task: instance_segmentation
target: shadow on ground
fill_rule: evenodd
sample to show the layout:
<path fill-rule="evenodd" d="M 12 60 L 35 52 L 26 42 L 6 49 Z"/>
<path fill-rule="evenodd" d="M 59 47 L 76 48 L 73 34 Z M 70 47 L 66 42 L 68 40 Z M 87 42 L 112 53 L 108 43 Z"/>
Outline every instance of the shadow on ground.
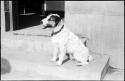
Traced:
<path fill-rule="evenodd" d="M 11 71 L 11 66 L 8 60 L 4 58 L 1 57 L 1 75 L 4 74 L 12 72 Z"/>

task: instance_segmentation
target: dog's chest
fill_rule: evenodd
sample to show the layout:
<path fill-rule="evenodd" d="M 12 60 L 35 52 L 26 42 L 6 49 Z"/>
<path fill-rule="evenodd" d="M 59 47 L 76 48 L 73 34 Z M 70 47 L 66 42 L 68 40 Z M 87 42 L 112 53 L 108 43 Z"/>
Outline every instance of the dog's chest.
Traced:
<path fill-rule="evenodd" d="M 68 30 L 64 28 L 62 31 L 57 34 L 53 36 L 52 35 L 51 41 L 54 43 L 58 43 L 63 44 L 67 42 L 68 38 L 69 34 L 68 36 L 69 32 L 67 31 Z"/>

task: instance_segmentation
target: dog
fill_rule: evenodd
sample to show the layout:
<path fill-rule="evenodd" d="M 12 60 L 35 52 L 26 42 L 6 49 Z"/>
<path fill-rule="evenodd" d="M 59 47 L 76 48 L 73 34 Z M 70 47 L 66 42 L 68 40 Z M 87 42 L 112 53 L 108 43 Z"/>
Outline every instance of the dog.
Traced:
<path fill-rule="evenodd" d="M 89 50 L 83 43 L 78 36 L 73 33 L 67 28 L 66 27 L 64 24 L 64 20 L 57 14 L 49 14 L 47 17 L 40 21 L 41 25 L 42 25 L 43 29 L 50 28 L 52 28 L 51 40 L 54 45 L 54 47 L 53 56 L 51 61 L 57 62 L 56 63 L 56 65 L 62 65 L 62 64 L 64 60 L 64 58 L 68 52 L 69 55 L 69 58 L 72 59 L 76 60 L 77 64 L 80 65 L 87 65 L 89 61 L 93 60 L 93 57 L 89 54 Z"/>

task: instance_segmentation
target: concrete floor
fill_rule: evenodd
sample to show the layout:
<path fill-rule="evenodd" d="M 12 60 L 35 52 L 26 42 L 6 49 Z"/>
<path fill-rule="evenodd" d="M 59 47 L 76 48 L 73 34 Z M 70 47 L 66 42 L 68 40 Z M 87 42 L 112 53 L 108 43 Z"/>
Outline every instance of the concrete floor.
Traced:
<path fill-rule="evenodd" d="M 54 79 L 61 80 L 77 80 L 77 79 L 81 80 L 85 79 L 86 80 L 90 79 L 93 80 L 100 80 L 101 76 L 102 74 L 103 76 L 103 71 L 104 67 L 108 67 L 104 65 L 107 63 L 108 57 L 104 55 L 94 55 L 93 53 L 93 57 L 97 60 L 91 61 L 89 65 L 81 67 L 76 66 L 76 62 L 72 61 L 65 61 L 65 63 L 61 66 L 60 67 L 55 65 L 55 63 L 51 62 L 50 63 L 51 54 L 50 56 L 51 51 L 46 52 L 48 51 L 47 50 L 45 51 L 41 50 L 41 53 L 39 53 L 36 51 L 31 51 L 23 49 L 9 49 L 4 47 L 4 49 L 2 46 L 2 52 L 1 50 L 2 55 L 1 55 L 2 57 L 7 59 L 9 62 L 11 66 L 11 72 L 7 74 L 3 75 L 2 75 L 1 79 L 4 80 L 19 80 L 24 79 L 22 80 L 27 80 L 31 79 L 36 80 L 40 79 L 41 80 L 56 80 Z"/>
<path fill-rule="evenodd" d="M 18 59 L 18 60 L 10 61 L 12 62 L 14 67 L 17 68 L 17 67 L 20 68 L 21 64 L 22 63 L 22 65 L 21 70 L 22 68 L 28 70 L 26 71 L 20 71 L 22 70 L 16 71 L 14 70 L 9 73 L 5 74 L 2 75 L 2 79 L 4 80 L 8 79 L 13 78 L 20 80 L 24 78 L 25 79 L 30 80 L 28 79 L 34 80 L 39 79 L 46 80 L 50 79 L 53 80 L 55 79 L 60 80 L 64 80 L 64 78 L 59 76 L 55 76 L 46 74 L 46 73 L 39 75 L 39 73 L 40 71 L 35 69 L 35 70 L 30 71 L 25 68 L 27 67 L 23 67 L 28 65 L 24 63 L 27 61 L 21 62 L 19 62 L 17 61 L 21 58 L 20 57 L 19 55 L 13 55 L 15 56 L 11 59 L 15 58 Z M 113 68 L 109 68 L 107 73 L 105 77 L 104 76 L 104 80 L 124 80 L 124 70 L 114 70 Z M 41 31 L 42 31 L 40 27 L 38 26 L 34 27 L 36 28 L 29 28 L 29 30 L 24 30 L 23 32 L 19 30 L 20 31 L 16 31 L 13 33 L 17 32 L 16 33 L 22 34 L 26 33 L 24 34 L 29 34 L 30 32 L 31 36 L 29 36 L 30 39 L 36 39 L 35 36 L 35 35 L 39 34 L 41 35 Z M 2 34 L 1 40 L 2 39 L 7 38 L 9 38 L 6 40 L 4 40 L 2 41 L 2 45 L 3 43 L 5 44 L 5 42 L 10 41 L 6 44 L 6 45 L 10 45 L 10 47 L 13 47 L 14 44 L 16 44 L 14 48 L 14 49 L 18 47 L 19 46 L 21 46 L 18 43 L 14 42 L 13 43 L 9 40 L 8 39 L 10 39 L 13 37 L 13 34 L 7 33 L 9 34 Z M 51 48 L 49 41 L 48 43 L 46 42 L 50 39 L 47 38 L 47 40 L 43 38 L 42 37 L 42 40 L 40 36 L 40 40 L 38 37 L 37 39 L 43 42 L 41 43 L 47 45 L 45 46 L 43 45 L 42 47 L 45 51 L 44 52 L 48 51 L 49 52 L 53 51 L 52 50 L 52 46 Z M 30 48 L 26 53 L 29 54 L 27 55 L 29 56 L 22 55 L 24 56 L 26 56 L 22 58 L 27 59 L 26 57 L 30 57 L 29 62 L 34 62 L 34 60 L 33 58 L 35 58 L 34 54 L 39 53 L 41 53 L 41 49 L 40 52 L 38 48 L 37 52 L 33 52 L 31 53 L 33 54 L 29 55 L 31 52 L 31 50 L 29 53 Z M 15 52 L 16 51 L 12 52 L 12 51 L 13 49 L 10 51 L 5 51 L 9 53 L 6 55 L 4 51 L 2 54 L 2 56 L 6 58 L 6 57 L 9 58 L 13 56 L 11 55 L 8 54 L 10 53 L 13 52 L 12 53 L 16 52 L 14 53 L 19 53 L 19 51 Z M 41 66 L 38 65 L 40 64 L 37 65 L 30 63 L 28 68 L 35 68 L 35 66 L 38 66 L 38 69 L 41 69 Z M 42 34 L 47 35 L 49 36 L 50 30 L 49 30 L 42 32 Z M 68 64 L 72 66 L 70 67 L 69 66 L 66 68 L 69 68 L 73 67 L 74 63 L 70 62 L 66 63 L 68 66 Z M 41 58 L 38 59 L 37 59 L 36 63 L 40 63 L 41 64 L 41 59 L 42 61 L 41 57 L 40 56 L 36 56 L 39 57 Z M 26 38 L 25 40 L 27 40 L 27 37 L 24 37 L 23 35 L 19 37 L 19 39 Z M 48 62 L 47 64 L 48 64 L 52 65 L 51 68 L 55 67 L 55 66 L 49 63 L 50 61 L 46 61 Z M 21 48 L 22 51 L 26 49 L 27 47 L 23 48 Z M 42 66 L 44 68 L 43 71 L 44 71 L 45 68 L 50 68 L 48 67 Z M 63 68 L 61 69 L 65 70 L 63 72 L 68 70 Z M 48 59 L 43 58 L 43 60 L 47 60 Z M 71 74 L 74 74 L 74 72 L 72 73 L 70 69 Z M 97 67 L 95 67 L 95 69 L 96 71 Z M 96 72 L 93 73 L 96 75 Z M 49 56 L 51 55 L 47 56 L 47 57 L 51 57 Z M 97 64 L 98 67 L 99 64 L 101 63 Z M 77 70 L 75 73 L 77 74 Z M 61 71 L 60 69 L 57 70 Z M 2 48 L 4 48 L 3 45 Z M 8 59 L 6 60 L 11 60 L 9 59 Z M 21 56 L 21 51 L 20 54 Z M 16 65 L 13 64 L 18 64 Z M 32 36 L 33 34 L 33 38 Z M 35 40 L 31 40 L 33 41 Z M 28 40 L 27 42 L 29 42 Z M 31 60 L 32 58 L 33 60 Z M 93 67 L 92 65 L 91 67 Z M 58 68 L 57 66 L 56 68 Z M 68 74 L 67 76 L 69 76 Z M 5 55 L 7 56 L 4 56 Z M 45 64 L 46 65 L 46 62 Z M 18 65 L 20 66 L 17 66 Z M 34 77 L 36 78 L 33 78 Z"/>
<path fill-rule="evenodd" d="M 33 80 L 41 79 L 44 80 L 64 80 L 64 78 L 59 77 L 46 74 L 39 75 L 39 73 L 37 73 L 38 69 L 36 72 L 34 71 L 29 70 L 31 71 L 26 70 L 28 71 L 20 71 L 12 70 L 12 66 L 11 68 L 7 68 L 8 66 L 11 67 L 8 65 L 12 65 L 11 64 L 7 64 L 10 63 L 8 60 L 8 63 L 6 63 L 6 66 L 5 63 L 3 68 L 6 68 L 3 70 L 4 72 L 1 76 L 3 77 L 0 79 L 5 80 L 13 80 L 11 79 L 20 80 L 30 80 L 28 79 Z M 103 80 L 116 80 L 114 81 L 119 80 L 124 80 L 124 72 L 125 71 L 121 70 L 116 69 L 118 70 L 111 68 L 109 68 L 107 73 Z M 23 63 L 23 68 L 26 68 L 24 66 L 26 65 L 24 64 Z M 11 71 L 7 70 L 10 69 L 11 69 Z M 54 68 L 54 64 L 53 62 L 53 66 Z M 9 51 L 8 51 L 9 53 L 11 52 Z M 30 68 L 31 68 L 31 67 L 29 64 Z M 38 66 L 36 65 L 35 65 L 36 67 Z M 4 56 L 3 54 L 2 56 Z M 19 65 L 18 67 L 20 67 Z"/>

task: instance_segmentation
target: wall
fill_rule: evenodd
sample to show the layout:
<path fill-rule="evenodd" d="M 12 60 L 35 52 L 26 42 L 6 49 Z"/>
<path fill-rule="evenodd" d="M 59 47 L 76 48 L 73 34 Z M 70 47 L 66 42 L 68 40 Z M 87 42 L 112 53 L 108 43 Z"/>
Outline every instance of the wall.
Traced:
<path fill-rule="evenodd" d="M 46 5 L 46 10 L 49 11 L 64 11 L 64 1 L 45 1 Z"/>
<path fill-rule="evenodd" d="M 88 45 L 91 51 L 102 54 L 106 54 L 110 55 L 111 59 L 110 60 L 110 65 L 114 67 L 123 69 L 124 67 L 124 2 L 122 1 L 66 1 L 65 4 L 65 20 L 67 27 L 77 34 L 81 34 L 84 36 L 89 38 L 89 45 Z"/>
<path fill-rule="evenodd" d="M 45 4 L 44 7 L 45 7 L 45 10 L 46 12 L 45 12 L 45 15 L 51 14 L 50 13 L 56 13 L 60 15 L 60 17 L 64 18 L 64 11 L 66 10 L 64 8 L 65 7 L 64 1 L 45 1 Z M 45 6 L 46 5 L 46 6 Z"/>

